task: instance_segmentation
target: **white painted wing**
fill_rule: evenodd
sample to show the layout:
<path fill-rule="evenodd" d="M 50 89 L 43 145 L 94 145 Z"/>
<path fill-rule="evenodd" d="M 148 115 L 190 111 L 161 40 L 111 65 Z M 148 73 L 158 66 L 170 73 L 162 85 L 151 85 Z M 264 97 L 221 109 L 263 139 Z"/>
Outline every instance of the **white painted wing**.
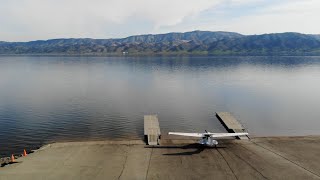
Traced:
<path fill-rule="evenodd" d="M 205 135 L 202 133 L 186 133 L 174 132 L 170 132 L 167 134 L 172 135 L 186 136 L 193 137 L 202 137 Z"/>
<path fill-rule="evenodd" d="M 232 137 L 237 136 L 248 135 L 248 133 L 209 133 L 210 135 L 210 137 Z"/>

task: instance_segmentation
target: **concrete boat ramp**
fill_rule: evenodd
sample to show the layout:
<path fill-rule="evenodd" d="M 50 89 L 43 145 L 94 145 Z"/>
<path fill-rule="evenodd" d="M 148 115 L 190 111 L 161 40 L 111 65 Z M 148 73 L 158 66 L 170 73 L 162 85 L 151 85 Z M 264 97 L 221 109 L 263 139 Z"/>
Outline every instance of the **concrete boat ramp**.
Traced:
<path fill-rule="evenodd" d="M 37 151 L 25 157 L 19 158 L 16 163 L 5 166 L 0 168 L 0 180 L 39 180 L 46 179 L 50 180 L 67 179 L 73 179 L 77 180 L 82 179 L 154 179 L 226 179 L 235 180 L 242 179 L 246 180 L 251 179 L 320 179 L 320 137 L 292 137 L 270 138 L 254 138 L 250 140 L 220 140 L 219 148 L 204 148 L 195 144 L 196 140 L 172 139 L 169 136 L 161 138 L 162 146 L 146 146 L 143 141 L 138 140 L 132 141 L 106 141 L 90 142 L 56 143 L 48 145 Z"/>

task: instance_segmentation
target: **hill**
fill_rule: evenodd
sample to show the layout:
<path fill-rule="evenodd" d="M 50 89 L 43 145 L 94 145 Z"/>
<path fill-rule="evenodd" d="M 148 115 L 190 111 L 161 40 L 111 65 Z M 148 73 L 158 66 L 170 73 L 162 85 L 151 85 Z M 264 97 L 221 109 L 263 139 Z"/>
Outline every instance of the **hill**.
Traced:
<path fill-rule="evenodd" d="M 6 42 L 0 41 L 0 54 L 52 54 L 75 55 L 120 55 L 124 52 L 128 52 L 128 54 L 202 54 L 225 55 L 320 55 L 320 35 L 311 35 L 296 33 L 281 33 L 257 35 L 242 35 L 238 33 L 216 31 L 218 32 L 202 31 L 191 31 L 193 32 L 160 34 L 152 35 L 153 34 L 132 36 L 126 38 L 114 39 L 92 39 L 88 38 L 70 39 L 60 39 L 42 40 L 26 42 Z"/>

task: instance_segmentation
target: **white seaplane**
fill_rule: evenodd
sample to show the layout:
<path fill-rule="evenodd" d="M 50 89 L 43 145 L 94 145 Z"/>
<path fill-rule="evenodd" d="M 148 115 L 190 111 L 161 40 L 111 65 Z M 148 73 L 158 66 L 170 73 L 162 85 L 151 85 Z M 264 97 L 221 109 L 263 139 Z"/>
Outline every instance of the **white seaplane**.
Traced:
<path fill-rule="evenodd" d="M 215 133 L 207 132 L 205 129 L 205 133 L 188 133 L 174 132 L 170 132 L 167 134 L 172 135 L 186 136 L 191 137 L 196 137 L 203 138 L 199 140 L 199 144 L 209 146 L 216 146 L 218 145 L 218 141 L 213 138 L 230 137 L 232 137 L 248 135 L 248 133 Z"/>

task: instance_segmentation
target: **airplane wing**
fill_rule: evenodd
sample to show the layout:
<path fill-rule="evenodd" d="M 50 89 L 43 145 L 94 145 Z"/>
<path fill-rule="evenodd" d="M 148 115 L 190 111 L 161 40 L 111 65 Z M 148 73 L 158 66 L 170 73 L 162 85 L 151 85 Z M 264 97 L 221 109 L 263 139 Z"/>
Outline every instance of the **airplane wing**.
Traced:
<path fill-rule="evenodd" d="M 248 135 L 248 133 L 209 133 L 210 135 L 210 137 L 232 137 L 237 136 Z"/>
<path fill-rule="evenodd" d="M 174 132 L 170 132 L 167 134 L 172 135 L 186 136 L 193 137 L 202 137 L 205 135 L 202 133 L 186 133 Z"/>

